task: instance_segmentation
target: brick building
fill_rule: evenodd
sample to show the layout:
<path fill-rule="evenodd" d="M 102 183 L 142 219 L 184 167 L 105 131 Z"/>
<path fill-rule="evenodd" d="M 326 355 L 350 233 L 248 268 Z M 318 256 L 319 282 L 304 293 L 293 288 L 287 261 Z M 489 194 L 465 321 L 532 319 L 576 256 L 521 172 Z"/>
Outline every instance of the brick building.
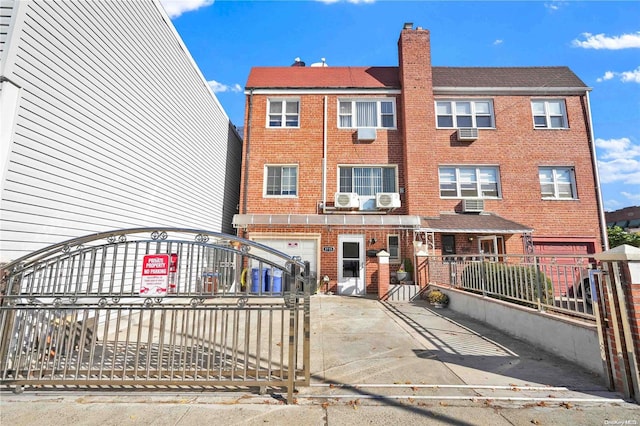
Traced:
<path fill-rule="evenodd" d="M 429 31 L 406 23 L 398 39 L 398 67 L 347 67 L 305 66 L 300 61 L 289 67 L 253 67 L 248 78 L 240 210 L 233 220 L 241 235 L 310 261 L 312 271 L 330 280 L 327 288 L 340 294 L 359 295 L 377 290 L 377 251 L 384 249 L 390 254 L 391 269 L 413 257 L 415 248 L 434 254 L 508 253 L 593 253 L 601 250 L 603 223 L 590 122 L 589 89 L 568 67 L 471 68 L 431 66 Z"/>
<path fill-rule="evenodd" d="M 640 232 L 640 206 L 630 206 L 618 210 L 605 212 L 605 218 L 608 227 L 620 226 L 619 227 L 628 232 Z"/>

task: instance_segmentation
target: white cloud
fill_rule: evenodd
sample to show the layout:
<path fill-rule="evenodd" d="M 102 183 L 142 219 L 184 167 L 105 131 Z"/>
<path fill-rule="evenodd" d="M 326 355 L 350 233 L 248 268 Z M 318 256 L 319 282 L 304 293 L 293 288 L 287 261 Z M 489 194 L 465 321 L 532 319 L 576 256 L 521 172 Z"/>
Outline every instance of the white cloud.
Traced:
<path fill-rule="evenodd" d="M 552 11 L 555 11 L 560 9 L 560 7 L 565 5 L 565 2 L 561 1 L 554 0 L 551 2 L 544 3 L 544 7 Z"/>
<path fill-rule="evenodd" d="M 628 48 L 640 48 L 640 31 L 632 34 L 625 34 L 618 36 L 607 36 L 604 34 L 600 34 L 594 35 L 590 33 L 585 33 L 581 34 L 587 39 L 583 41 L 576 39 L 571 42 L 574 47 L 579 47 L 589 49 L 599 49 L 616 50 Z"/>
<path fill-rule="evenodd" d="M 640 83 L 640 65 L 639 67 L 632 71 L 627 71 L 620 73 L 622 82 L 631 82 Z"/>
<path fill-rule="evenodd" d="M 618 182 L 626 184 L 640 185 L 640 161 L 632 159 L 627 160 L 618 159 L 610 161 L 598 161 L 598 167 L 600 178 L 603 183 L 609 183 Z"/>
<path fill-rule="evenodd" d="M 618 76 L 621 82 L 628 83 L 628 82 L 635 83 L 640 83 L 640 66 L 634 70 L 621 72 L 607 71 L 605 73 L 602 77 L 596 79 L 597 82 L 601 82 L 612 79 Z"/>
<path fill-rule="evenodd" d="M 231 86 L 220 83 L 214 80 L 211 80 L 207 82 L 211 88 L 214 93 L 227 92 L 242 92 L 242 87 L 238 84 L 237 83 Z"/>
<path fill-rule="evenodd" d="M 603 77 L 597 78 L 596 81 L 598 82 L 602 82 L 604 81 L 613 79 L 616 73 L 615 73 L 611 71 L 606 71 Z"/>
<path fill-rule="evenodd" d="M 600 178 L 603 183 L 608 183 L 617 182 L 634 185 L 640 185 L 640 145 L 632 143 L 629 138 L 611 139 L 606 140 L 598 138 L 596 141 L 596 147 L 600 150 L 599 155 L 598 167 Z"/>
<path fill-rule="evenodd" d="M 640 201 L 640 192 L 636 193 L 631 193 L 623 191 L 622 190 L 621 194 L 628 199 L 633 201 L 635 202 Z"/>
<path fill-rule="evenodd" d="M 209 6 L 214 3 L 214 0 L 160 0 L 161 3 L 165 10 L 165 11 L 170 18 L 175 18 L 179 17 L 182 13 L 196 10 L 200 8 Z"/>
<path fill-rule="evenodd" d="M 611 199 L 609 200 L 605 200 L 604 203 L 604 207 L 605 211 L 614 211 L 622 207 L 623 205 L 621 202 L 615 199 Z"/>
<path fill-rule="evenodd" d="M 493 44 L 494 45 L 499 45 L 503 43 L 503 40 L 502 39 L 498 39 L 494 41 Z"/>

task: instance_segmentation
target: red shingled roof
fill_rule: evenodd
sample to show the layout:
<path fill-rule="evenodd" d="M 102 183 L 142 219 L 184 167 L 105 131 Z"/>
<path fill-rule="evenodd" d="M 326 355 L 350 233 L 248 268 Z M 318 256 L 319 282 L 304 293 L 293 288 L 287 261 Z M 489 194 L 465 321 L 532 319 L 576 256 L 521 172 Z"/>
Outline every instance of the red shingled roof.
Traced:
<path fill-rule="evenodd" d="M 246 86 L 248 88 L 400 88 L 399 76 L 397 67 L 253 67 L 250 72 Z"/>
<path fill-rule="evenodd" d="M 256 88 L 377 88 L 400 89 L 399 72 L 398 67 L 254 67 L 251 71 L 246 85 L 247 89 Z M 433 87 L 469 87 L 508 88 L 513 87 L 524 88 L 555 87 L 578 88 L 587 87 L 567 66 L 556 67 L 433 67 Z"/>

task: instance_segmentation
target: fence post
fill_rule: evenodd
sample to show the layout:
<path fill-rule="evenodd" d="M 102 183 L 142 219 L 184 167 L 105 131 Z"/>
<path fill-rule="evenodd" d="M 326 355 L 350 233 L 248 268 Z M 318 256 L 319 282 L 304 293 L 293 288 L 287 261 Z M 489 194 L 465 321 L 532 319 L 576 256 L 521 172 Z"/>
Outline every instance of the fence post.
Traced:
<path fill-rule="evenodd" d="M 389 296 L 390 275 L 389 272 L 389 262 L 390 254 L 383 250 L 377 253 L 378 265 L 378 300 L 386 300 Z"/>
<path fill-rule="evenodd" d="M 544 274 L 539 270 L 538 265 L 538 256 L 533 256 L 534 264 L 535 277 L 537 297 L 538 311 L 541 312 L 543 311 L 542 296 L 543 298 L 542 287 L 542 281 L 545 281 L 545 287 L 546 289 L 546 279 Z M 545 304 L 549 301 L 545 300 Z"/>
<path fill-rule="evenodd" d="M 640 248 L 624 245 L 595 255 L 595 259 L 603 262 L 605 280 L 601 283 L 605 286 L 603 305 L 607 305 L 606 313 L 607 321 L 603 326 L 607 344 L 614 355 L 611 364 L 615 389 L 621 392 L 627 397 L 632 397 L 636 402 L 640 402 L 640 378 L 638 370 L 638 358 L 640 354 Z"/>
<path fill-rule="evenodd" d="M 482 294 L 484 298 L 487 295 L 486 290 L 485 269 L 485 260 L 484 256 L 481 257 L 480 266 L 480 275 L 482 290 Z"/>

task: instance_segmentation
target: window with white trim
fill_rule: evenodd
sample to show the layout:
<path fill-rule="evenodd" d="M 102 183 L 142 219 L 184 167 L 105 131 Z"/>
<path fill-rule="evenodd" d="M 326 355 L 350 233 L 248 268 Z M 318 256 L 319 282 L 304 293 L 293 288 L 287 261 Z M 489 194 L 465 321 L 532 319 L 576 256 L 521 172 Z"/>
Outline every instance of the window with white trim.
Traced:
<path fill-rule="evenodd" d="M 396 128 L 395 99 L 389 99 L 344 99 L 339 101 L 338 118 L 338 128 L 359 128 L 363 127 L 384 128 Z"/>
<path fill-rule="evenodd" d="M 387 251 L 389 254 L 389 261 L 392 263 L 400 263 L 400 240 L 399 235 L 387 235 Z"/>
<path fill-rule="evenodd" d="M 297 183 L 298 167 L 294 165 L 267 165 L 265 168 L 265 196 L 282 197 L 290 197 L 297 196 Z"/>
<path fill-rule="evenodd" d="M 564 100 L 532 100 L 531 105 L 534 123 L 534 128 L 539 129 L 545 129 L 566 128 L 568 127 Z"/>
<path fill-rule="evenodd" d="M 341 166 L 339 172 L 339 184 L 340 192 L 354 192 L 360 195 L 374 195 L 379 192 L 396 192 L 396 166 L 384 167 L 379 167 Z"/>
<path fill-rule="evenodd" d="M 439 175 L 440 197 L 445 198 L 500 198 L 500 194 L 499 171 L 498 167 L 476 166 L 443 166 L 439 168 Z"/>
<path fill-rule="evenodd" d="M 268 127 L 272 128 L 289 127 L 299 127 L 299 109 L 300 103 L 298 99 L 268 99 Z"/>
<path fill-rule="evenodd" d="M 437 128 L 494 128 L 494 123 L 493 105 L 491 100 L 445 100 L 439 101 L 436 104 Z"/>
<path fill-rule="evenodd" d="M 393 193 L 397 192 L 397 175 L 396 166 L 340 166 L 338 176 L 339 180 L 338 184 L 339 192 L 344 192 L 357 193 L 359 196 L 361 210 L 376 210 L 375 201 L 376 194 L 382 192 L 389 193 Z"/>
<path fill-rule="evenodd" d="M 574 168 L 572 167 L 539 167 L 539 175 L 541 190 L 541 195 L 543 199 L 573 199 L 577 198 Z"/>

